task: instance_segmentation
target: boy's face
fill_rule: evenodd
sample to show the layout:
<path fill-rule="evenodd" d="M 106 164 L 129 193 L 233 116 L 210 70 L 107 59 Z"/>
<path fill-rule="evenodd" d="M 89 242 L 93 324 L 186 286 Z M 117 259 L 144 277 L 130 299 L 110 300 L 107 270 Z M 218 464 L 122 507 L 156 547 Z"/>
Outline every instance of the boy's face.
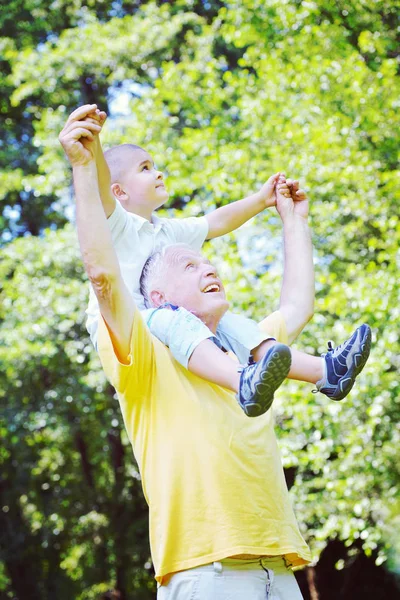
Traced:
<path fill-rule="evenodd" d="M 119 182 L 112 186 L 114 193 L 126 210 L 140 214 L 155 210 L 166 202 L 169 196 L 163 180 L 163 174 L 155 168 L 152 158 L 146 151 L 138 149 L 129 153 L 124 159 L 124 169 Z M 114 186 L 119 186 L 118 191 Z"/>

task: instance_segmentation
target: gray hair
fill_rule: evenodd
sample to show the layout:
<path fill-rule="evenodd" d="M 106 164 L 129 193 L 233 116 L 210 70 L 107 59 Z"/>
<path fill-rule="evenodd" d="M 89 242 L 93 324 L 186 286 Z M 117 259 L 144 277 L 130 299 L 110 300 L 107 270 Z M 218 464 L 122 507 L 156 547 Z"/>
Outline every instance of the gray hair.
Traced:
<path fill-rule="evenodd" d="M 147 308 L 151 308 L 153 307 L 150 296 L 151 291 L 153 290 L 155 285 L 161 277 L 167 253 L 172 248 L 192 249 L 190 246 L 184 243 L 177 243 L 157 249 L 150 255 L 144 264 L 140 278 L 140 292 L 143 297 L 145 306 Z"/>

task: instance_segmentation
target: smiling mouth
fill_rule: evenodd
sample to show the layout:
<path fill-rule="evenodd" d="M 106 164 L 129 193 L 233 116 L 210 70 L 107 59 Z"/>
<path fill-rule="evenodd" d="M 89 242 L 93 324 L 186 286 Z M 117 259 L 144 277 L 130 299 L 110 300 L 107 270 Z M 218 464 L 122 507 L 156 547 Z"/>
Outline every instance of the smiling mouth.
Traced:
<path fill-rule="evenodd" d="M 220 286 L 217 284 L 210 284 L 201 292 L 205 293 L 218 292 L 220 291 Z"/>

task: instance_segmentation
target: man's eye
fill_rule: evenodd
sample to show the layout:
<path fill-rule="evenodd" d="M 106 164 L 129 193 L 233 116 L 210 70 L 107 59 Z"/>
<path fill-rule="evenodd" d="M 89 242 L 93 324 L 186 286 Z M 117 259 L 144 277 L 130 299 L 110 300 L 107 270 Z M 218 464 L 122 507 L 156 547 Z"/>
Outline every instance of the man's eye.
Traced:
<path fill-rule="evenodd" d="M 149 167 L 146 165 L 144 165 L 142 169 L 143 170 L 149 170 Z"/>
<path fill-rule="evenodd" d="M 188 263 L 186 266 L 186 270 L 190 270 L 194 268 L 194 264 L 192 263 Z"/>

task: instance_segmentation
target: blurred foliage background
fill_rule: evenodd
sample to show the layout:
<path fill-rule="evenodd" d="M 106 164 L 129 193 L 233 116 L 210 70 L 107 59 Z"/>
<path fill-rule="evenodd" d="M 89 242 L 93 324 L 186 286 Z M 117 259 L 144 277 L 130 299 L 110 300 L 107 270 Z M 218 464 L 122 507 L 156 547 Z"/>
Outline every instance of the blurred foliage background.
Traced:
<path fill-rule="evenodd" d="M 296 513 L 315 557 L 314 566 L 297 573 L 306 600 L 398 598 L 400 564 L 399 435 L 399 158 L 400 98 L 399 71 L 400 24 L 395 0 L 258 0 L 146 2 L 135 0 L 11 0 L 0 8 L 0 385 L 1 412 L 0 600 L 87 600 L 112 597 L 122 600 L 148 600 L 156 595 L 147 537 L 147 512 L 136 467 L 113 392 L 105 380 L 84 328 L 87 287 L 74 233 L 71 176 L 56 136 L 71 110 L 83 103 L 95 102 L 110 115 L 102 136 L 105 146 L 129 141 L 147 147 L 164 173 L 172 196 L 164 215 L 198 215 L 252 192 L 278 169 L 298 178 L 310 194 L 317 283 L 316 315 L 296 344 L 314 355 L 324 351 L 328 338 L 341 342 L 360 322 L 368 322 L 375 332 L 371 357 L 351 396 L 340 404 L 311 393 L 311 386 L 288 381 L 281 389 L 276 402 L 277 426 L 287 479 Z M 235 309 L 259 319 L 277 307 L 282 268 L 279 218 L 273 210 L 265 212 L 233 234 L 208 244 L 205 251 L 217 262 Z"/>

